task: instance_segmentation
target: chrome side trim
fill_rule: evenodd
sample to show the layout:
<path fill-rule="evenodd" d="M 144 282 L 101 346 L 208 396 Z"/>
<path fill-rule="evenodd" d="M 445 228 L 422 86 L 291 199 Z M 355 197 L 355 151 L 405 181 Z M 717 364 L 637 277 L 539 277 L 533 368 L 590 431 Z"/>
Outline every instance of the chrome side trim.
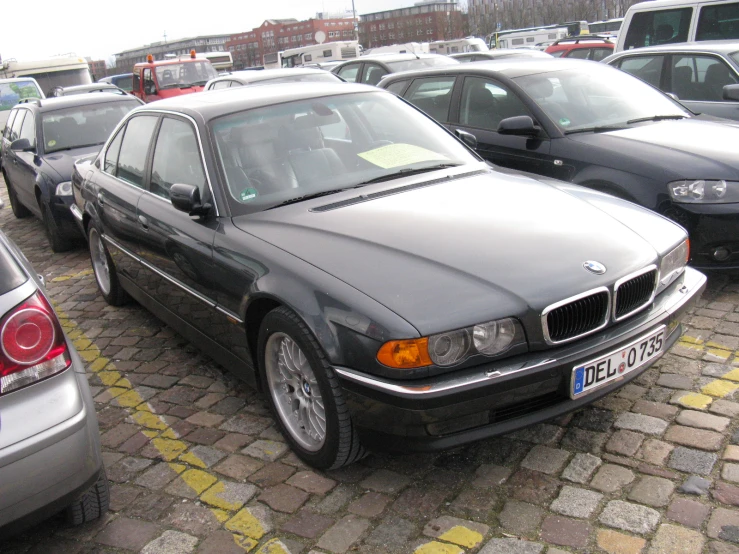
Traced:
<path fill-rule="evenodd" d="M 644 309 L 653 302 L 656 292 L 659 279 L 659 272 L 655 264 L 651 264 L 643 269 L 628 275 L 616 281 L 614 285 L 612 308 L 613 321 L 617 322 L 627 318 L 636 313 Z M 619 317 L 616 316 L 617 310 L 617 300 L 619 287 L 625 283 L 651 271 L 655 271 L 655 278 L 651 295 L 647 301 L 630 312 Z"/>
<path fill-rule="evenodd" d="M 107 242 L 128 256 L 137 261 L 141 261 L 139 257 L 121 245 L 116 241 L 105 234 L 101 234 L 101 237 Z"/>
<path fill-rule="evenodd" d="M 72 214 L 75 218 L 81 222 L 83 221 L 83 214 L 75 203 L 70 206 L 70 210 Z"/>
<path fill-rule="evenodd" d="M 244 322 L 237 314 L 219 305 L 216 305 L 215 307 L 217 311 L 218 311 L 230 318 L 234 320 L 239 324 L 243 324 Z"/>
<path fill-rule="evenodd" d="M 562 344 L 573 341 L 596 332 L 604 328 L 610 320 L 612 303 L 611 300 L 611 293 L 607 287 L 601 286 L 557 302 L 545 308 L 542 313 L 541 318 L 542 328 L 545 342 L 550 345 Z M 558 341 L 552 340 L 549 334 L 547 319 L 547 315 L 553 310 L 570 303 L 601 292 L 605 292 L 608 296 L 605 316 L 603 322 L 597 327 L 579 335 Z"/>

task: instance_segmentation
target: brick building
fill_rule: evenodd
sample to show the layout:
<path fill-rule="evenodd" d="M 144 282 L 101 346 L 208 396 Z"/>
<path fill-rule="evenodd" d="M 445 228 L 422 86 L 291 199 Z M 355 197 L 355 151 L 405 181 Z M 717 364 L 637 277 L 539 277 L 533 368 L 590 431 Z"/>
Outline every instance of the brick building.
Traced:
<path fill-rule="evenodd" d="M 447 2 L 435 0 L 419 2 L 411 7 L 360 15 L 359 30 L 359 39 L 363 47 L 370 48 L 408 42 L 423 42 L 459 38 L 466 35 L 466 15 L 462 13 L 456 1 Z"/>
<path fill-rule="evenodd" d="M 93 60 L 90 58 L 85 58 L 88 63 L 89 68 L 93 81 L 97 81 L 101 78 L 106 76 L 106 64 L 105 60 Z"/>
<path fill-rule="evenodd" d="M 232 35 L 226 45 L 226 49 L 232 53 L 235 70 L 263 65 L 263 55 L 293 48 L 317 44 L 315 36 L 318 31 L 323 31 L 326 37 L 324 42 L 345 41 L 353 39 L 353 22 L 351 18 L 338 18 L 324 19 L 314 18 L 304 21 L 298 21 L 294 19 L 278 19 L 265 20 L 262 25 L 249 31 Z"/>

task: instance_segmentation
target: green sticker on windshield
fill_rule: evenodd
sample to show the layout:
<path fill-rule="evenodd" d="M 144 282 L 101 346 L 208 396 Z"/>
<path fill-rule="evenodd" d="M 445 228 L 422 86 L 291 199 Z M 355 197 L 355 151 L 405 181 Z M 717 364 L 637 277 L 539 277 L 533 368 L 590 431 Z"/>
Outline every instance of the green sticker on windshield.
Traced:
<path fill-rule="evenodd" d="M 559 120 L 559 124 L 564 127 L 566 127 L 570 125 L 571 123 L 571 121 L 567 118 L 564 117 Z"/>
<path fill-rule="evenodd" d="M 240 201 L 244 203 L 249 202 L 255 199 L 258 195 L 258 191 L 254 188 L 245 188 L 240 194 Z"/>
<path fill-rule="evenodd" d="M 448 160 L 449 158 L 445 156 L 418 146 L 404 143 L 395 143 L 358 154 L 358 156 L 379 167 L 385 169 L 390 169 L 416 163 L 428 161 Z"/>
<path fill-rule="evenodd" d="M 56 145 L 56 141 L 52 139 L 53 140 L 49 140 L 47 144 L 48 147 L 52 147 Z"/>

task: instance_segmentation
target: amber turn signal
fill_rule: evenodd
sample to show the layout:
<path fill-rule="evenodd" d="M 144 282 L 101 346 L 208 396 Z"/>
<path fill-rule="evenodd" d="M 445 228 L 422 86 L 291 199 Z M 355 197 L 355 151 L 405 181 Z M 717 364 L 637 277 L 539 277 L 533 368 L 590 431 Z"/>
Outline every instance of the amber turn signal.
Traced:
<path fill-rule="evenodd" d="M 428 337 L 415 339 L 390 341 L 382 345 L 377 354 L 377 358 L 380 363 L 389 367 L 404 369 L 409 369 L 428 366 L 433 364 L 428 353 Z"/>

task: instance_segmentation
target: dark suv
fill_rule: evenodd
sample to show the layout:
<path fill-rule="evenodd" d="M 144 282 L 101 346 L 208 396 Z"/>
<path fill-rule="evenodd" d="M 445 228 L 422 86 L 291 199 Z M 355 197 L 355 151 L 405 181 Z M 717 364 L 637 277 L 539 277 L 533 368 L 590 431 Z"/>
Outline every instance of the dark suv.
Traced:
<path fill-rule="evenodd" d="M 51 248 L 56 252 L 67 250 L 71 245 L 71 239 L 79 235 L 70 208 L 73 199 L 70 179 L 74 163 L 77 159 L 97 152 L 126 113 L 143 103 L 134 97 L 101 93 L 49 99 L 26 99 L 11 110 L 2 138 L 2 169 L 12 210 L 16 217 L 23 218 L 33 213 L 43 221 Z"/>

